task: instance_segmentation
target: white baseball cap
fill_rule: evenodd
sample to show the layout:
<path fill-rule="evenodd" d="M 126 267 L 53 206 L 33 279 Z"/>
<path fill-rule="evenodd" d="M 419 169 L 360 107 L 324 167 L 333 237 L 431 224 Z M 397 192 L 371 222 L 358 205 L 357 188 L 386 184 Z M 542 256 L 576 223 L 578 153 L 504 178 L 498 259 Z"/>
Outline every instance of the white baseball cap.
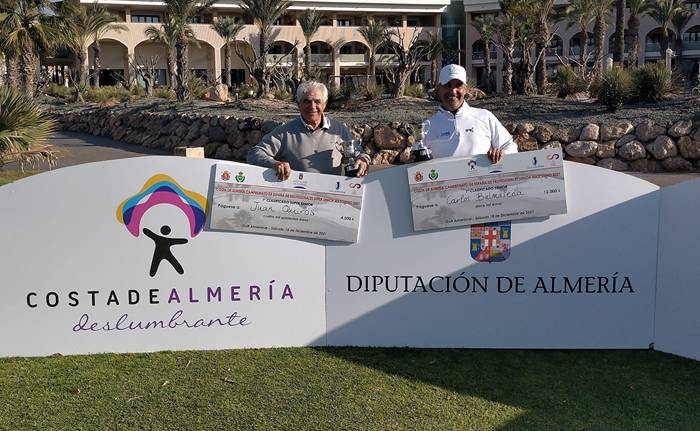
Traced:
<path fill-rule="evenodd" d="M 442 85 L 446 84 L 453 79 L 461 81 L 464 85 L 467 81 L 466 69 L 459 65 L 455 64 L 450 64 L 442 68 L 439 75 L 439 79 L 438 83 Z"/>

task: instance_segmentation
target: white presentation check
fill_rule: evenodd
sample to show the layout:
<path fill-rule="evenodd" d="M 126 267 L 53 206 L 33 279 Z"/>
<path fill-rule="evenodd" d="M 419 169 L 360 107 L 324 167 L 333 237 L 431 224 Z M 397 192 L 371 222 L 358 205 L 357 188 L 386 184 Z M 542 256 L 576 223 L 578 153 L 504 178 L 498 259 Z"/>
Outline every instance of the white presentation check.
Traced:
<path fill-rule="evenodd" d="M 358 236 L 364 187 L 361 179 L 294 171 L 289 179 L 284 181 L 278 180 L 274 170 L 251 166 L 217 164 L 210 218 L 210 225 L 212 229 L 331 240 L 356 243 Z"/>
<path fill-rule="evenodd" d="M 499 164 L 491 164 L 486 155 L 463 158 L 441 159 L 418 164 L 407 169 L 414 227 L 415 231 L 546 216 L 567 213 L 562 153 L 560 149 L 547 149 L 506 155 Z"/>

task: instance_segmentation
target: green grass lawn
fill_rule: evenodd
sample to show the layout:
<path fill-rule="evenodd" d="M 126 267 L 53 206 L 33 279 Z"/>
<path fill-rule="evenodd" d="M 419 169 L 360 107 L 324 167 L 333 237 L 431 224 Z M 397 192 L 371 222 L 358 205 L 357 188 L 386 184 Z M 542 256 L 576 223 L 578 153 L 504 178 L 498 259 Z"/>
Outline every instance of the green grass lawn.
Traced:
<path fill-rule="evenodd" d="M 700 430 L 700 363 L 652 351 L 546 351 L 418 349 L 296 348 L 82 356 L 0 359 L 0 429 L 133 430 L 415 430 Z"/>
<path fill-rule="evenodd" d="M 22 178 L 35 174 L 37 172 L 30 172 L 28 171 L 23 173 L 18 171 L 6 171 L 0 170 L 0 186 L 4 185 Z"/>

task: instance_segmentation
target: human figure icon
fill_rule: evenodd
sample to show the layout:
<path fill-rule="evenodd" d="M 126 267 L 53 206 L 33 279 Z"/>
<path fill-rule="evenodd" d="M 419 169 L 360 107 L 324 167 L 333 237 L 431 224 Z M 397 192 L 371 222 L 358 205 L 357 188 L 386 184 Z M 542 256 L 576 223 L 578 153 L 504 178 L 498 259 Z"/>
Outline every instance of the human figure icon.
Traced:
<path fill-rule="evenodd" d="M 162 260 L 167 260 L 180 275 L 184 274 L 184 270 L 180 263 L 177 260 L 170 249 L 172 246 L 177 245 L 185 244 L 189 241 L 184 238 L 170 238 L 166 237 L 171 233 L 171 228 L 164 224 L 160 229 L 161 236 L 147 228 L 143 228 L 142 232 L 154 241 L 155 247 L 153 258 L 151 264 L 149 275 L 154 277 Z"/>

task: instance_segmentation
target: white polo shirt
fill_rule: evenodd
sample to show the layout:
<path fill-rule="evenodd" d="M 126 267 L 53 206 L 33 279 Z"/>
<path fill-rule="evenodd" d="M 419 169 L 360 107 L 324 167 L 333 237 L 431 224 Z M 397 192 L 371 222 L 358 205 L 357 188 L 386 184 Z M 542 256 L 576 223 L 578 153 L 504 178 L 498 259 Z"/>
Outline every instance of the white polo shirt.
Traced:
<path fill-rule="evenodd" d="M 511 135 L 495 116 L 488 110 L 470 107 L 465 101 L 455 115 L 441 107 L 428 121 L 430 122 L 424 141 L 425 145 L 431 149 L 434 158 L 468 156 L 487 153 L 490 148 L 501 148 L 505 154 L 517 153 L 517 147 Z"/>

